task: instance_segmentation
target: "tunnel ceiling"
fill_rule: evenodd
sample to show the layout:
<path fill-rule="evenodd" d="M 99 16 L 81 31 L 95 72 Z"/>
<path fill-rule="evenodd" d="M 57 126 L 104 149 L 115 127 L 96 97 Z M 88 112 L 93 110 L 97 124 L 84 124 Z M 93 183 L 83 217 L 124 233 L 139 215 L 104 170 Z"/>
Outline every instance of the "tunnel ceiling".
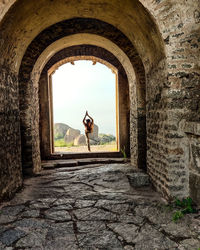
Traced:
<path fill-rule="evenodd" d="M 149 68 L 163 57 L 163 53 L 162 40 L 160 35 L 153 20 L 148 12 L 141 4 L 138 0 L 133 1 L 129 0 L 122 1 L 116 0 L 103 1 L 101 0 L 92 1 L 86 0 L 70 0 L 66 1 L 62 0 L 56 0 L 52 1 L 48 0 L 38 0 L 37 3 L 33 1 L 20 0 L 15 3 L 4 18 L 0 28 L 2 37 L 8 37 L 9 33 L 9 42 L 5 40 L 1 40 L 2 57 L 7 58 L 2 63 L 12 66 L 15 71 L 18 71 L 20 66 L 20 62 L 26 50 L 29 45 L 39 33 L 53 25 L 58 25 L 58 23 L 68 23 L 72 17 L 89 18 L 96 18 L 113 26 L 118 28 L 130 41 L 134 45 L 144 64 L 148 65 Z M 74 32 L 73 28 L 67 30 L 70 33 Z M 89 28 L 92 23 L 88 22 L 87 27 Z M 59 32 L 60 27 L 57 26 L 57 32 Z"/>
<path fill-rule="evenodd" d="M 22 61 L 20 69 L 20 73 L 19 78 L 21 81 L 25 81 L 29 79 L 34 65 L 39 57 L 45 49 L 53 43 L 62 38 L 68 36 L 73 35 L 79 33 L 84 33 L 93 34 L 104 37 L 111 41 L 124 51 L 124 53 L 128 56 L 132 63 L 136 71 L 136 72 L 140 72 L 142 68 L 143 70 L 143 65 L 141 60 L 137 52 L 130 41 L 126 36 L 113 26 L 107 23 L 95 19 L 77 18 L 67 20 L 53 25 L 48 28 L 40 33 L 32 42 L 27 49 Z M 54 51 L 50 52 L 53 54 Z"/>
<path fill-rule="evenodd" d="M 142 84 L 141 95 L 140 99 L 144 100 L 145 96 L 145 90 L 144 86 L 145 78 L 144 69 L 142 61 L 136 50 L 133 46 L 129 39 L 119 30 L 113 26 L 107 23 L 100 21 L 96 19 L 82 18 L 76 18 L 68 20 L 52 25 L 40 33 L 31 43 L 26 51 L 21 64 L 19 76 L 20 86 L 25 86 L 30 81 L 32 70 L 41 54 L 42 55 L 46 48 L 47 48 L 59 41 L 64 37 L 69 37 L 78 34 L 88 35 L 91 34 L 108 39 L 110 41 L 122 50 L 125 55 L 127 55 L 135 71 L 139 83 Z M 52 55 L 57 52 L 56 50 L 59 45 L 58 45 L 49 53 Z M 22 98 L 23 100 L 24 91 L 21 87 L 20 93 L 22 93 Z M 63 43 L 62 46 L 67 48 L 67 45 Z M 80 40 L 77 45 L 79 45 L 83 42 Z M 144 104 L 144 101 L 141 101 L 142 105 Z M 106 47 L 108 51 L 110 49 Z M 43 60 L 47 60 L 44 57 Z"/>

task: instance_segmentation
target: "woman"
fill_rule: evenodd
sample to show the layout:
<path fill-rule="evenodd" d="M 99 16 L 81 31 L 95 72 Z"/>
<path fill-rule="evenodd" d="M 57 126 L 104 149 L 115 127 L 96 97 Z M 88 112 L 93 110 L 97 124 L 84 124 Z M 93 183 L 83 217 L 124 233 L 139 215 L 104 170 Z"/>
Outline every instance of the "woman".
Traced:
<path fill-rule="evenodd" d="M 93 131 L 94 126 L 94 122 L 93 118 L 89 115 L 87 111 L 86 112 L 84 119 L 83 118 L 83 123 L 85 127 L 85 134 L 87 139 L 88 151 L 92 151 L 90 149 L 89 134 L 90 133 L 94 132 Z M 86 119 L 87 115 L 90 119 Z"/>

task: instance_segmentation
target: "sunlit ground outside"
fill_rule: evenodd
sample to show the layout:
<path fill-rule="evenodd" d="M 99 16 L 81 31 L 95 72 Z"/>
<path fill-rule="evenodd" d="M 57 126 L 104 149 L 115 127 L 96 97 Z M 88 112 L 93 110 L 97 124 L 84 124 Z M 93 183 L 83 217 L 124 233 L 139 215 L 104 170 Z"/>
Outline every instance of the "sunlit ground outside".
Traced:
<path fill-rule="evenodd" d="M 108 152 L 117 151 L 116 136 L 116 76 L 108 67 L 100 63 L 93 65 L 93 61 L 80 60 L 82 61 L 75 61 L 73 65 L 69 63 L 62 65 L 52 76 L 53 110 L 54 134 L 54 152 L 77 153 L 84 152 L 88 152 L 84 130 L 83 119 L 87 110 L 89 114 L 94 120 L 94 131 L 90 138 L 91 152 Z"/>

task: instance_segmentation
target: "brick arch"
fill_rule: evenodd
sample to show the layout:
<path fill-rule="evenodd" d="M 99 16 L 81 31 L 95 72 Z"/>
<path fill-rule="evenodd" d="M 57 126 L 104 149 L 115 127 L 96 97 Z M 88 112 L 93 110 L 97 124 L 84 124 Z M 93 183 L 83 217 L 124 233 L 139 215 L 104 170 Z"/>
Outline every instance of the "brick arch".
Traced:
<path fill-rule="evenodd" d="M 135 120 L 134 125 L 135 127 L 138 121 L 142 126 L 137 126 L 144 132 L 138 133 L 144 137 L 146 128 L 145 117 L 145 76 L 143 64 L 136 50 L 128 38 L 123 33 L 113 26 L 109 24 L 96 19 L 80 18 L 74 18 L 76 19 L 67 20 L 53 25 L 40 33 L 31 43 L 27 49 L 25 54 L 22 60 L 19 72 L 19 86 L 20 102 L 21 124 L 22 148 L 22 161 L 24 166 L 33 167 L 33 171 L 36 171 L 40 165 L 40 160 L 38 156 L 39 151 L 39 147 L 37 131 L 39 130 L 39 126 L 36 121 L 37 121 L 38 108 L 35 107 L 38 106 L 37 91 L 34 85 L 38 83 L 31 82 L 31 74 L 34 66 L 41 53 L 50 45 L 65 36 L 65 37 L 79 33 L 85 33 L 94 34 L 106 38 L 118 46 L 128 57 L 134 69 L 136 76 L 136 80 L 135 84 L 137 83 L 139 92 L 137 94 L 143 101 L 139 104 L 140 106 L 137 114 L 132 114 Z M 141 146 L 137 145 L 136 147 L 139 147 L 143 150 L 137 152 L 144 153 L 146 146 L 146 141 Z M 144 164 L 145 158 L 144 156 L 139 158 L 141 159 L 141 164 Z M 134 141 L 141 140 L 135 135 Z M 134 106 L 135 110 L 137 105 L 136 101 Z"/>
<path fill-rule="evenodd" d="M 58 66 L 56 65 L 61 65 L 71 60 L 78 60 L 82 58 L 85 58 L 89 60 L 94 59 L 116 71 L 118 80 L 118 85 L 119 121 L 119 137 L 118 137 L 121 148 L 125 147 L 127 155 L 130 156 L 130 121 L 129 123 L 130 112 L 129 84 L 126 73 L 122 65 L 116 57 L 110 52 L 103 48 L 91 45 L 80 45 L 66 48 L 58 52 L 48 61 L 43 70 L 40 79 L 39 84 L 40 114 L 40 138 L 41 144 L 40 146 L 42 159 L 51 159 L 59 156 L 52 155 L 50 150 L 51 148 L 51 140 L 52 136 L 51 123 L 51 114 L 47 99 L 50 91 L 48 87 L 49 85 L 49 76 Z M 62 157 L 68 157 L 68 155 L 63 155 Z"/>
<path fill-rule="evenodd" d="M 59 69 L 59 67 L 65 64 L 70 62 L 70 63 L 74 61 L 82 61 L 80 60 L 92 61 L 96 63 L 98 62 L 99 63 L 104 65 L 109 68 L 110 68 L 113 73 L 117 74 L 117 69 L 111 64 L 109 62 L 94 56 L 90 55 L 75 55 L 77 56 L 66 57 L 57 62 L 48 70 L 48 74 L 50 75 L 54 73 L 55 73 L 55 71 Z M 81 54 L 81 51 L 78 53 Z M 85 47 L 88 45 L 83 46 Z M 97 48 L 98 50 L 98 47 Z"/>
<path fill-rule="evenodd" d="M 110 40 L 123 50 L 126 55 L 128 56 L 132 63 L 136 73 L 139 80 L 144 80 L 144 67 L 141 59 L 137 51 L 131 42 L 122 32 L 112 25 L 102 21 L 96 19 L 84 18 L 75 18 L 73 19 L 67 20 L 53 25 L 41 32 L 31 43 L 28 47 L 24 55 L 20 66 L 19 73 L 19 81 L 22 82 L 28 80 L 30 77 L 31 72 L 34 65 L 41 53 L 51 44 L 59 39 L 63 37 L 68 36 L 79 33 L 84 33 L 95 34 L 106 38 Z"/>

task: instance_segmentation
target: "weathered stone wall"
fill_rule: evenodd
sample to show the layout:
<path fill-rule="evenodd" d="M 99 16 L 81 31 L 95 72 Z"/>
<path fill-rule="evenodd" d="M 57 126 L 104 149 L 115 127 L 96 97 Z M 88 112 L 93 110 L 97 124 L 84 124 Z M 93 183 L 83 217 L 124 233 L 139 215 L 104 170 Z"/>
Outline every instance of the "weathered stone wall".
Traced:
<path fill-rule="evenodd" d="M 191 166 L 196 161 L 191 162 L 189 150 L 192 146 L 197 151 L 198 144 L 197 139 L 186 135 L 184 129 L 186 121 L 195 121 L 198 125 L 200 120 L 199 103 L 200 88 L 199 73 L 199 59 L 200 53 L 199 51 L 200 41 L 199 37 L 200 31 L 199 19 L 200 1 L 183 1 L 162 1 L 152 1 L 148 7 L 159 25 L 160 31 L 165 43 L 166 53 L 166 62 L 160 64 L 157 72 L 151 70 L 147 75 L 147 140 L 148 148 L 147 155 L 148 171 L 156 187 L 168 196 L 175 197 L 184 197 L 196 192 L 199 187 L 197 184 L 197 174 L 194 179 L 194 172 L 191 172 Z M 197 195 L 192 195 L 198 203 L 200 200 Z M 189 188 L 189 176 L 191 176 L 190 181 L 190 191 Z M 142 1 L 144 5 L 147 5 L 146 1 Z"/>
<path fill-rule="evenodd" d="M 20 120 L 18 100 L 18 84 L 17 75 L 9 73 L 9 68 L 2 66 L 0 72 L 0 200 L 3 198 L 10 198 L 17 189 L 21 187 L 22 183 L 21 166 L 21 149 L 20 126 Z"/>
<path fill-rule="evenodd" d="M 187 148 L 187 152 L 189 159 L 189 179 L 190 195 L 193 199 L 199 203 L 200 203 L 200 191 L 199 193 L 200 187 L 200 123 L 198 122 L 185 122 L 184 127 L 184 132 L 185 132 L 187 136 L 186 143 Z"/>
<path fill-rule="evenodd" d="M 157 69 L 152 70 L 147 77 L 147 98 L 146 100 L 147 104 L 146 108 L 147 112 L 146 121 L 147 119 L 147 170 L 151 177 L 153 182 L 157 189 L 161 191 L 165 196 L 170 194 L 168 182 L 169 182 L 169 172 L 170 158 L 168 152 L 168 148 L 170 143 L 169 139 L 165 138 L 165 134 L 167 131 L 168 126 L 167 113 L 165 109 L 165 103 L 162 94 L 166 80 L 165 60 L 157 66 Z M 173 161 L 173 156 L 171 160 Z"/>
<path fill-rule="evenodd" d="M 51 119 L 50 117 L 51 113 L 49 112 L 50 106 L 51 108 L 49 96 L 51 95 L 51 92 L 49 88 L 49 77 L 47 71 L 43 70 L 39 80 L 39 97 L 40 117 L 39 125 L 40 141 L 40 147 L 41 159 L 43 160 L 50 156 L 52 152 L 52 143 L 51 130 L 52 130 L 51 123 Z"/>
<path fill-rule="evenodd" d="M 40 150 L 39 133 L 39 106 L 38 89 L 38 85 L 31 81 L 31 79 L 26 77 L 26 70 L 24 73 L 20 74 L 19 81 L 21 85 L 19 89 L 19 97 L 20 117 L 21 139 L 22 143 L 21 144 L 22 166 L 24 174 L 35 174 L 41 170 Z"/>

